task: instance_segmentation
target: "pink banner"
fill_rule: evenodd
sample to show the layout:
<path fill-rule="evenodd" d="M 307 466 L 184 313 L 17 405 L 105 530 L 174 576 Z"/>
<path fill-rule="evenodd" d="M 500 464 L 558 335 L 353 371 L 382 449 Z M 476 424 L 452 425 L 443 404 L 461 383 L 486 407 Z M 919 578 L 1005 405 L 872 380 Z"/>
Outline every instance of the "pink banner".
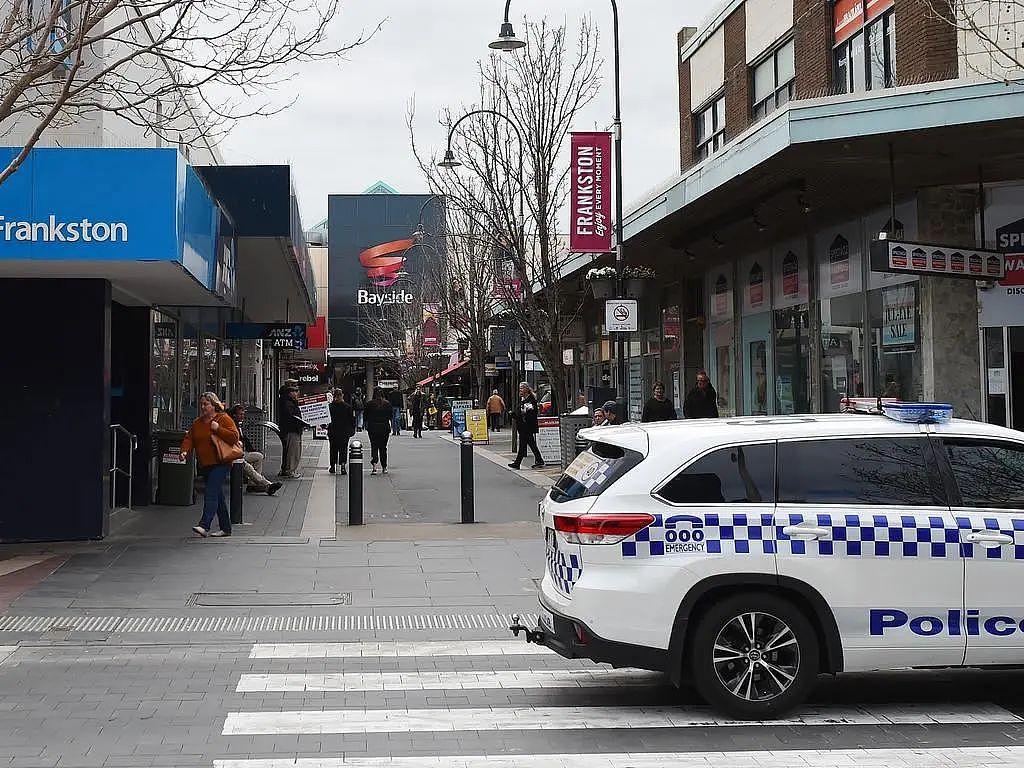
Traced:
<path fill-rule="evenodd" d="M 576 252 L 608 252 L 612 250 L 611 197 L 611 134 L 607 132 L 571 133 L 570 250 Z"/>

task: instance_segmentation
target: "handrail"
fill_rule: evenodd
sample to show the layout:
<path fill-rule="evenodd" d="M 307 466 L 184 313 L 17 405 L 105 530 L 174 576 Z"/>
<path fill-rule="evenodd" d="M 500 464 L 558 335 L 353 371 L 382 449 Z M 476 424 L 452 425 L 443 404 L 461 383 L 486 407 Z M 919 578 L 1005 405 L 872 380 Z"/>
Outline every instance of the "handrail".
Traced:
<path fill-rule="evenodd" d="M 138 448 L 137 436 L 119 423 L 110 424 L 112 443 L 112 465 L 109 471 L 111 483 L 111 497 L 110 504 L 111 510 L 116 509 L 117 499 L 116 491 L 118 474 L 126 476 L 128 480 L 128 501 L 127 508 L 130 512 L 132 508 L 133 474 L 133 461 L 134 453 Z M 121 469 L 118 464 L 118 434 L 123 434 L 129 438 L 128 470 Z"/>

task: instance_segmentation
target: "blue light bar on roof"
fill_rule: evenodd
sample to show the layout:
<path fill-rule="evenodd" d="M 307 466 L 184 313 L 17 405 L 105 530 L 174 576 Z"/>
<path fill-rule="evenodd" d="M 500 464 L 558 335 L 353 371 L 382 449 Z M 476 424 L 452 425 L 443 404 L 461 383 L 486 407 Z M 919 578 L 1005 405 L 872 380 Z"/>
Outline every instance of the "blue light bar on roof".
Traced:
<path fill-rule="evenodd" d="M 943 403 L 911 402 L 898 401 L 889 403 L 883 403 L 882 409 L 885 416 L 899 422 L 924 424 L 929 423 L 947 423 L 952 420 L 953 408 L 951 404 Z"/>

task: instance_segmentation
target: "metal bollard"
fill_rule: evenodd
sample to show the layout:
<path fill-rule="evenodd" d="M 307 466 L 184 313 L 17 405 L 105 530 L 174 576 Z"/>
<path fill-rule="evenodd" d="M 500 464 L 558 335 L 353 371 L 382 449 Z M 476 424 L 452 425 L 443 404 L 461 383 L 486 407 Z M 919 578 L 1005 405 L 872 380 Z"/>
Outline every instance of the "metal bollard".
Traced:
<path fill-rule="evenodd" d="M 233 525 L 242 524 L 243 520 L 243 497 L 244 469 L 245 459 L 237 459 L 232 462 L 230 473 L 230 520 Z"/>
<path fill-rule="evenodd" d="M 474 490 L 473 457 L 473 441 L 472 432 L 464 431 L 461 436 L 461 523 L 474 523 Z"/>
<path fill-rule="evenodd" d="M 349 526 L 363 525 L 363 456 L 362 443 L 357 440 L 351 443 L 349 451 Z"/>

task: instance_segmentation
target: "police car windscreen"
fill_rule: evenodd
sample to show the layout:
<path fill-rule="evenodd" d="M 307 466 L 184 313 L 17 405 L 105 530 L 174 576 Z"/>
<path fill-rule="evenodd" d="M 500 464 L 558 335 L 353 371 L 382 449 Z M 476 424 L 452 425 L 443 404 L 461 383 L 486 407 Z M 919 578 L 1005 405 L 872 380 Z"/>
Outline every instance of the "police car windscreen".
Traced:
<path fill-rule="evenodd" d="M 551 489 L 549 496 L 554 502 L 564 502 L 580 498 L 599 495 L 616 480 L 642 461 L 643 457 L 641 453 L 605 443 L 593 443 L 588 450 L 584 451 L 578 455 Z"/>

